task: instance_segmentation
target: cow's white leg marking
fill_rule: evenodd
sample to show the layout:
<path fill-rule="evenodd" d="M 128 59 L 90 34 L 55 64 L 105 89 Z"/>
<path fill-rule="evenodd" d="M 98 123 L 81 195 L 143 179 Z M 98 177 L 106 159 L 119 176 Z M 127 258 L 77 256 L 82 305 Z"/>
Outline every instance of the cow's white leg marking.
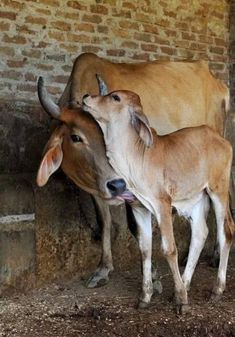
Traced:
<path fill-rule="evenodd" d="M 192 277 L 201 252 L 203 248 L 208 234 L 208 230 L 206 220 L 208 214 L 209 206 L 209 197 L 205 194 L 203 194 L 202 197 L 196 204 L 193 208 L 190 215 L 191 219 L 190 221 L 191 227 L 191 240 L 187 262 L 182 278 L 187 290 L 189 290 Z"/>
<path fill-rule="evenodd" d="M 160 228 L 163 254 L 165 255 L 173 276 L 175 288 L 175 296 L 177 312 L 182 313 L 188 310 L 188 303 L 187 292 L 179 271 L 178 260 L 178 255 L 174 237 L 172 220 L 171 207 L 170 203 L 163 200 L 157 201 L 154 205 L 154 212 L 158 222 Z"/>
<path fill-rule="evenodd" d="M 90 277 L 87 281 L 86 286 L 89 288 L 93 288 L 97 287 L 102 286 L 108 283 L 109 279 L 109 273 L 114 270 L 112 259 L 111 244 L 111 229 L 112 221 L 110 212 L 109 205 L 107 204 L 99 198 L 95 196 L 95 201 L 97 206 L 100 213 L 103 225 L 102 232 L 102 253 L 100 262 L 98 267 L 94 273 Z"/>
<path fill-rule="evenodd" d="M 139 307 L 143 307 L 147 306 L 150 302 L 153 291 L 152 278 L 151 262 L 152 248 L 152 234 L 151 213 L 146 208 L 139 206 L 133 206 L 132 209 L 137 223 L 138 229 L 138 241 L 141 254 L 142 262 L 142 271 L 143 275 L 142 284 L 142 292 L 140 298 Z"/>

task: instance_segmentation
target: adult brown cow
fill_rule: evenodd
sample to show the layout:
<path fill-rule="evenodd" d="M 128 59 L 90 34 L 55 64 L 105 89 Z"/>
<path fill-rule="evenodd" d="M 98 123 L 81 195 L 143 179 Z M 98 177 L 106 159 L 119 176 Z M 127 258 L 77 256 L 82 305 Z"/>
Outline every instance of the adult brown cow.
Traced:
<path fill-rule="evenodd" d="M 67 85 L 59 101 L 59 107 L 61 108 L 71 103 L 76 106 L 76 102 L 80 103 L 85 93 L 98 94 L 98 86 L 95 74 L 100 74 L 107 84 L 109 90 L 124 89 L 135 91 L 140 97 L 146 114 L 152 127 L 161 135 L 189 126 L 195 126 L 203 124 L 207 124 L 222 134 L 224 130 L 224 119 L 229 101 L 229 93 L 227 87 L 210 73 L 207 63 L 203 61 L 193 62 L 161 62 L 157 61 L 137 64 L 116 64 L 92 54 L 82 54 L 76 59 Z M 88 282 L 88 287 L 94 287 L 108 281 L 108 274 L 113 268 L 110 239 L 111 217 L 108 203 L 101 200 L 106 198 L 100 182 L 101 176 L 98 168 L 94 167 L 93 153 L 84 146 L 75 148 L 72 142 L 65 141 L 65 134 L 72 136 L 71 124 L 65 123 L 53 133 L 47 145 L 42 164 L 47 156 L 53 158 L 51 149 L 53 148 L 57 155 L 56 165 L 47 172 L 47 179 L 38 180 L 39 185 L 44 185 L 49 177 L 62 163 L 62 167 L 67 167 L 67 173 L 77 185 L 95 196 L 96 203 L 103 222 L 102 253 L 100 265 Z M 55 117 L 58 106 L 50 99 L 45 90 L 40 90 L 39 97 L 41 102 L 46 111 Z M 70 120 L 74 122 L 73 116 Z M 80 125 L 76 125 L 77 130 Z"/>

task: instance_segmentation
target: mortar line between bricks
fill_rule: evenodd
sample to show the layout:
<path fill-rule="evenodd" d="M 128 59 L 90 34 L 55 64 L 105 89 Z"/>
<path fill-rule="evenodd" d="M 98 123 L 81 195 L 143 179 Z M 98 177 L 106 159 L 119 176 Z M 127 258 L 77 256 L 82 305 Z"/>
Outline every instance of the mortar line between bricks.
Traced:
<path fill-rule="evenodd" d="M 35 213 L 31 213 L 27 214 L 18 214 L 14 215 L 0 216 L 0 224 L 3 224 L 15 222 L 33 221 L 35 220 Z"/>

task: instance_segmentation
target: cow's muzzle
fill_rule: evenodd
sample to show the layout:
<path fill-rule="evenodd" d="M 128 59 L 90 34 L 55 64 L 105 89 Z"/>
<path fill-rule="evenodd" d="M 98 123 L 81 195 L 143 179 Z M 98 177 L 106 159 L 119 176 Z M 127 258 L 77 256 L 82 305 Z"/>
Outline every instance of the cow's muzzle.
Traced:
<path fill-rule="evenodd" d="M 120 195 L 125 191 L 126 191 L 126 184 L 124 180 L 122 179 L 115 179 L 107 182 L 107 187 L 109 191 L 112 196 L 112 197 L 116 197 Z"/>

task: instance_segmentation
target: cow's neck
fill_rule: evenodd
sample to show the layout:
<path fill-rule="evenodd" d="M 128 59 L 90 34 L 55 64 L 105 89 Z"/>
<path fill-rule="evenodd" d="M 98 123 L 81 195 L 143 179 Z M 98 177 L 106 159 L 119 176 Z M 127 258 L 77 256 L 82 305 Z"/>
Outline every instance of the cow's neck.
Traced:
<path fill-rule="evenodd" d="M 106 146 L 106 153 L 108 158 L 111 165 L 118 174 L 124 178 L 127 184 L 130 189 L 136 189 L 138 181 L 143 179 L 144 171 L 144 165 L 146 157 L 152 150 L 146 148 L 139 136 L 135 130 L 132 125 L 120 125 L 117 129 L 117 124 L 114 122 L 110 122 L 109 126 L 105 129 L 104 135 Z"/>

